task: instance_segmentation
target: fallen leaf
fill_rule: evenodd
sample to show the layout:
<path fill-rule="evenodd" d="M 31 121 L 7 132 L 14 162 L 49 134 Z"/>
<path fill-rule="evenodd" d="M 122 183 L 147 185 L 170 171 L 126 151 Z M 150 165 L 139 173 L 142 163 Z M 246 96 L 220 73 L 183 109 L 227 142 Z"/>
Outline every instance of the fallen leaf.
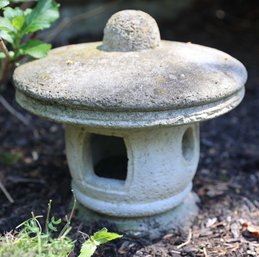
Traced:
<path fill-rule="evenodd" d="M 209 218 L 206 223 L 206 226 L 207 228 L 210 227 L 217 222 L 217 218 L 215 217 L 213 218 Z"/>
<path fill-rule="evenodd" d="M 259 226 L 254 225 L 250 223 L 244 222 L 240 225 L 242 225 L 242 230 L 243 234 L 259 239 Z"/>

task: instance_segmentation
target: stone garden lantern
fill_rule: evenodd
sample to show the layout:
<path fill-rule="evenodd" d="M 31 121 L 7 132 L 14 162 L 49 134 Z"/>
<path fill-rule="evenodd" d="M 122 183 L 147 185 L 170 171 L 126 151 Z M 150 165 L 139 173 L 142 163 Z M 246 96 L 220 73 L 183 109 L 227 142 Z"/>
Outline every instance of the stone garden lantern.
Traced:
<path fill-rule="evenodd" d="M 190 43 L 173 42 L 160 40 L 159 29 L 154 19 L 142 11 L 126 10 L 114 14 L 105 25 L 103 42 L 87 43 L 62 47 L 52 50 L 46 58 L 25 64 L 16 69 L 14 76 L 17 100 L 20 105 L 32 113 L 64 124 L 66 133 L 66 151 L 69 167 L 73 178 L 72 185 L 75 195 L 81 205 L 81 216 L 92 220 L 105 219 L 116 222 L 122 230 L 149 232 L 152 238 L 159 236 L 161 231 L 184 226 L 190 223 L 197 210 L 195 203 L 196 197 L 191 193 L 193 177 L 196 171 L 199 158 L 199 122 L 213 118 L 228 112 L 240 103 L 244 95 L 244 84 L 247 78 L 246 70 L 240 62 L 227 54 L 214 49 Z"/>

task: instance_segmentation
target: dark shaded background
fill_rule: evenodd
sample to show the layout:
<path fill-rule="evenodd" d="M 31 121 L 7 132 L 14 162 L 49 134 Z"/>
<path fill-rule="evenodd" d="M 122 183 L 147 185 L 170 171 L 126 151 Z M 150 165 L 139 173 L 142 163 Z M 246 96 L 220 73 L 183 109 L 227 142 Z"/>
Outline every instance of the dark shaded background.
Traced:
<path fill-rule="evenodd" d="M 201 158 L 194 184 L 194 189 L 201 199 L 200 208 L 200 213 L 192 228 L 193 234 L 193 239 L 191 244 L 181 249 L 181 256 L 204 256 L 204 247 L 211 256 L 258 256 L 253 245 L 253 238 L 248 238 L 241 234 L 240 222 L 241 218 L 258 225 L 259 219 L 259 0 L 191 0 L 188 4 L 176 12 L 172 8 L 172 17 L 163 15 L 163 9 L 170 14 L 169 6 L 175 1 L 159 1 L 161 12 L 155 16 L 155 10 L 153 17 L 157 20 L 163 39 L 195 43 L 217 48 L 230 54 L 243 62 L 247 69 L 249 77 L 246 86 L 246 95 L 242 103 L 236 109 L 225 115 L 203 123 L 201 127 Z M 64 150 L 64 138 L 62 126 L 31 115 L 19 107 L 14 100 L 14 89 L 10 84 L 3 93 L 4 97 L 18 110 L 30 120 L 30 127 L 25 126 L 0 105 L 0 153 L 5 152 L 21 155 L 20 161 L 10 164 L 0 158 L 0 179 L 16 202 L 11 205 L 0 190 L 0 233 L 14 228 L 25 219 L 29 217 L 32 210 L 37 214 L 44 214 L 49 199 L 53 199 L 53 215 L 62 216 L 69 210 L 71 196 L 70 187 L 71 180 L 66 161 Z M 154 243 L 145 238 L 134 239 L 126 237 L 101 249 L 99 253 L 105 256 L 180 256 L 172 252 L 180 250 L 175 247 L 186 240 L 186 235 L 178 234 Z M 55 47 L 66 44 L 102 40 L 102 33 L 96 28 L 103 27 L 105 21 L 104 16 L 110 16 L 118 6 L 118 1 L 79 1 L 87 5 L 94 2 L 97 7 L 106 4 L 102 12 L 93 15 L 89 19 L 84 18 L 61 31 L 52 39 Z M 75 229 L 90 233 L 104 224 L 83 224 L 75 218 L 73 222 Z M 221 226 L 207 227 L 206 222 L 214 217 Z M 125 8 L 132 5 L 132 1 L 122 1 Z M 148 10 L 150 1 L 138 1 L 143 3 Z M 78 2 L 66 0 L 71 7 Z M 47 38 L 52 33 L 50 31 L 41 35 Z M 82 28 L 79 33 L 73 33 L 77 27 Z M 78 234 L 74 233 L 73 238 L 81 238 Z M 228 240 L 233 240 L 227 245 L 223 244 Z M 122 245 L 126 250 L 122 253 Z M 95 23 L 91 21 L 95 16 Z M 90 24 L 91 29 L 86 28 Z M 236 232 L 237 238 L 233 238 Z M 234 227 L 238 228 L 235 232 Z"/>

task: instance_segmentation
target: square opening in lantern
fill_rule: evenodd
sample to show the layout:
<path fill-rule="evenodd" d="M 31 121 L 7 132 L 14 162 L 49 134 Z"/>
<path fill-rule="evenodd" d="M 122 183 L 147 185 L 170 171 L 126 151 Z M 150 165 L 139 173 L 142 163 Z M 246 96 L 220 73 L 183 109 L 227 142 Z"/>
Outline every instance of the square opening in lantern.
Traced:
<path fill-rule="evenodd" d="M 109 179 L 116 179 L 121 181 L 125 181 L 127 177 L 128 162 L 127 151 L 125 143 L 122 137 L 109 136 L 94 134 L 92 134 L 90 142 L 91 152 L 92 156 L 93 170 L 96 176 Z"/>

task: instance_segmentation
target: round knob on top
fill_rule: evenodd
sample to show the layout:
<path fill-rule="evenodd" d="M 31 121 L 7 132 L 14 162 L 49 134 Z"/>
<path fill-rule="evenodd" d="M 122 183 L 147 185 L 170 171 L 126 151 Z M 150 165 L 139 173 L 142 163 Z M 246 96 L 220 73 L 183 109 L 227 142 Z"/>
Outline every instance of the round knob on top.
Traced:
<path fill-rule="evenodd" d="M 160 40 L 160 34 L 158 26 L 155 20 L 149 15 L 141 11 L 131 10 L 125 10 L 116 13 L 109 19 L 104 30 L 103 45 L 103 49 L 109 51 L 135 51 L 147 49 L 151 49 L 159 46 Z"/>

